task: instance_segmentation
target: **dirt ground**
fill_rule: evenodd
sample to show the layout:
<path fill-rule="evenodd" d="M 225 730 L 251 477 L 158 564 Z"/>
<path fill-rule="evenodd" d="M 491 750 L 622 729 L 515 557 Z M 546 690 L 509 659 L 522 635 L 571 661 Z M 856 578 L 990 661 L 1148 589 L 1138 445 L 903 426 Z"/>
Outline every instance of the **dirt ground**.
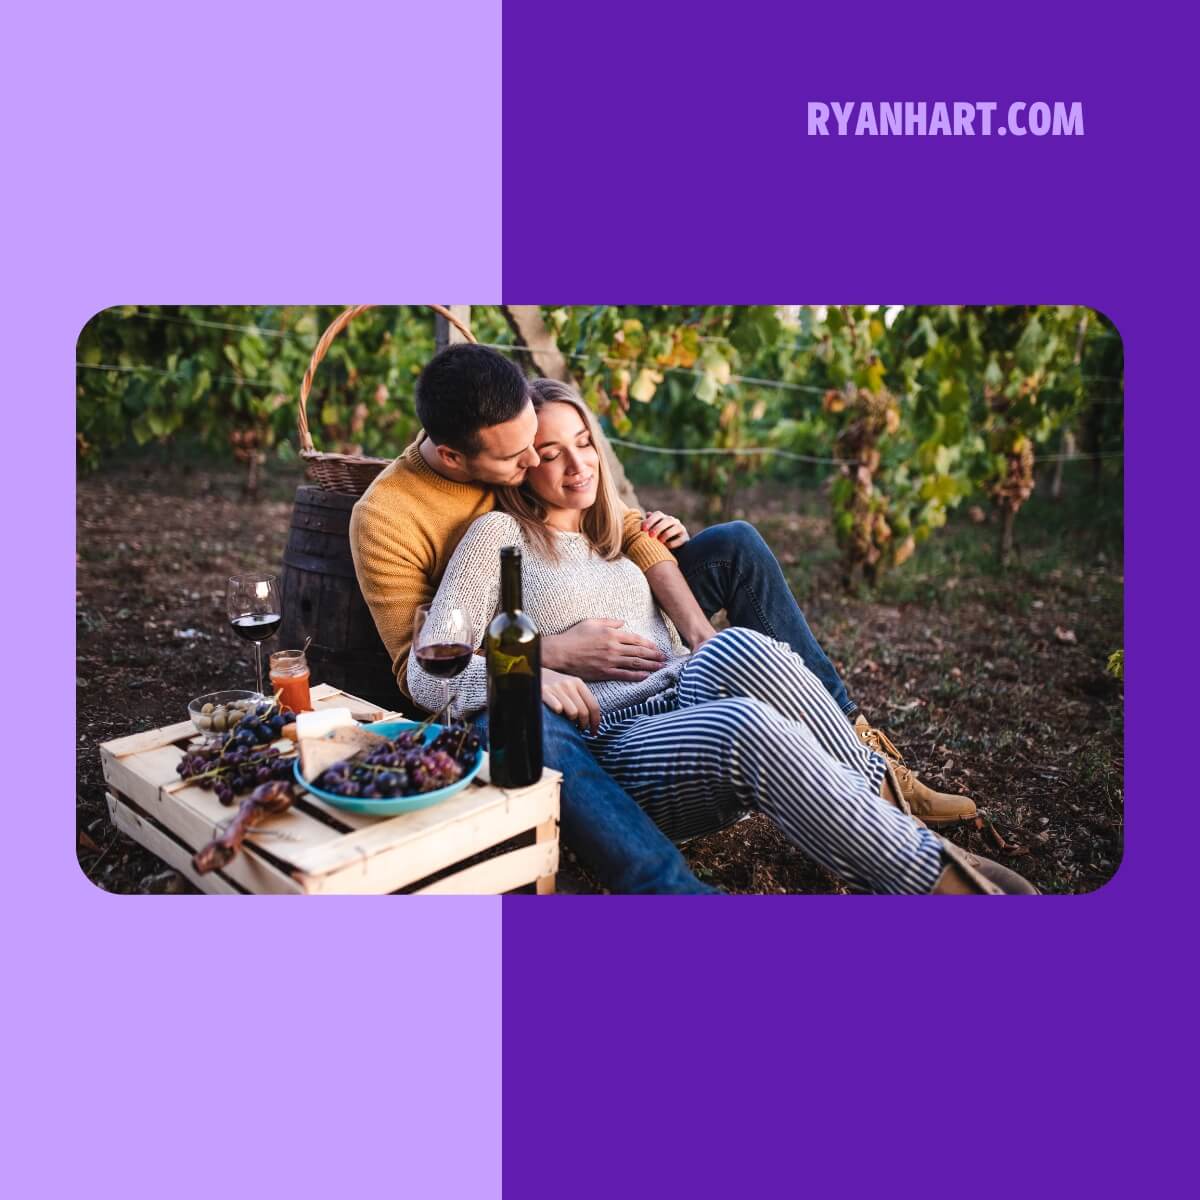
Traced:
<path fill-rule="evenodd" d="M 1036 495 L 1018 522 L 1019 565 L 1002 573 L 993 564 L 994 528 L 960 518 L 923 547 L 914 560 L 867 596 L 845 596 L 821 493 L 767 485 L 739 496 L 734 514 L 754 522 L 775 551 L 811 624 L 864 712 L 888 734 L 923 778 L 943 789 L 968 792 L 987 818 L 952 834 L 955 840 L 1020 870 L 1046 892 L 1087 892 L 1104 884 L 1121 862 L 1123 822 L 1123 687 L 1104 670 L 1108 656 L 1123 645 L 1120 481 L 1109 481 L 1099 494 L 1083 478 L 1069 481 L 1068 498 L 1058 504 Z M 253 686 L 253 651 L 227 631 L 223 585 L 229 574 L 281 563 L 298 470 L 270 472 L 259 500 L 244 499 L 237 470 L 154 457 L 131 461 L 79 479 L 77 494 L 77 846 L 81 868 L 96 885 L 115 893 L 192 891 L 186 880 L 108 825 L 97 743 L 185 718 L 188 698 L 219 687 Z M 683 848 L 699 877 L 730 892 L 830 893 L 847 889 L 804 859 L 763 818 L 755 816 Z M 676 511 L 695 532 L 704 525 L 702 497 L 663 488 L 642 487 L 643 505 Z M 598 890 L 568 851 L 558 880 L 562 892 Z"/>

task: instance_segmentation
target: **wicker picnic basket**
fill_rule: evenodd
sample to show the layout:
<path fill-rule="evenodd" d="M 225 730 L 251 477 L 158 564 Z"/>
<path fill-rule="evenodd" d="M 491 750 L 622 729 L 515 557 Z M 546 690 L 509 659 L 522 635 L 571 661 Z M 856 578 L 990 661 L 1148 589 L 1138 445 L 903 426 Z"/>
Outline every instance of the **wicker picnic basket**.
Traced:
<path fill-rule="evenodd" d="M 323 490 L 360 496 L 391 460 L 316 451 L 307 420 L 307 403 L 316 369 L 326 355 L 332 342 L 353 318 L 375 305 L 355 305 L 342 311 L 320 337 L 302 381 L 299 398 L 299 415 L 300 453 L 309 478 Z M 428 305 L 431 309 L 451 324 L 471 343 L 477 340 L 469 328 L 442 305 Z"/>

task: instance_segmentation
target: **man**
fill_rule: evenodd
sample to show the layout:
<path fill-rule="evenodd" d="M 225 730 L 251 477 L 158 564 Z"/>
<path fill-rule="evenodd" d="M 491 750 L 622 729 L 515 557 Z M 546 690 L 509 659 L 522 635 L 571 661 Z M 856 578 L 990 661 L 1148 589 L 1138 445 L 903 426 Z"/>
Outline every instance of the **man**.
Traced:
<path fill-rule="evenodd" d="M 494 507 L 491 485 L 518 485 L 539 459 L 533 445 L 537 422 L 523 373 L 502 354 L 473 344 L 449 346 L 428 363 L 417 382 L 417 409 L 425 433 L 379 475 L 352 510 L 350 540 L 357 576 L 402 690 L 407 691 L 406 668 L 416 607 L 431 600 L 451 554 L 471 522 Z M 732 624 L 746 626 L 789 644 L 821 680 L 867 744 L 881 753 L 891 752 L 890 800 L 932 824 L 974 815 L 970 799 L 931 792 L 906 768 L 889 743 L 865 721 L 809 628 L 770 549 L 750 524 L 735 522 L 706 529 L 672 551 L 643 527 L 663 525 L 629 509 L 625 515 L 624 553 L 644 571 L 656 599 L 692 648 L 713 634 L 707 618 L 723 608 Z M 597 764 L 577 727 L 560 712 L 544 711 L 545 764 L 562 772 L 561 817 L 563 839 L 612 891 L 698 893 L 714 891 L 695 878 L 676 847 Z M 655 645 L 599 615 L 542 641 L 543 668 L 587 680 L 638 680 L 657 668 L 663 657 Z M 680 603 L 690 590 L 707 616 L 700 623 L 691 604 Z"/>

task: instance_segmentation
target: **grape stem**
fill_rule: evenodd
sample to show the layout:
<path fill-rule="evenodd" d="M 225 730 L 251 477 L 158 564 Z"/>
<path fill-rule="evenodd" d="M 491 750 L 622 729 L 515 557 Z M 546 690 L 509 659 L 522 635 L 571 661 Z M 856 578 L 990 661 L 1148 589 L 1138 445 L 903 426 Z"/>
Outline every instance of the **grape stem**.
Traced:
<path fill-rule="evenodd" d="M 443 714 L 447 714 L 447 723 L 446 728 L 453 728 L 453 722 L 449 715 L 449 710 L 452 704 L 452 698 L 448 698 L 446 704 L 427 718 L 419 725 L 418 732 L 423 736 L 425 731 Z M 455 755 L 456 759 L 461 752 L 468 731 L 464 720 L 457 750 Z"/>
<path fill-rule="evenodd" d="M 235 726 L 234 730 L 230 731 L 227 739 L 222 743 L 221 750 L 221 754 L 224 754 L 231 744 L 238 727 L 241 723 L 240 719 Z M 274 697 L 270 704 L 268 711 L 264 716 L 270 716 L 272 710 L 280 708 L 280 698 L 283 690 L 279 690 L 274 693 Z"/>
<path fill-rule="evenodd" d="M 275 761 L 289 758 L 295 756 L 261 754 L 263 755 L 253 755 L 241 763 L 225 764 L 208 770 L 197 775 L 183 776 L 185 782 L 192 783 L 202 779 L 214 778 L 220 775 L 240 768 L 251 767 L 259 767 Z"/>
<path fill-rule="evenodd" d="M 448 704 L 432 714 L 423 721 L 418 728 L 417 732 L 422 734 L 448 709 Z"/>

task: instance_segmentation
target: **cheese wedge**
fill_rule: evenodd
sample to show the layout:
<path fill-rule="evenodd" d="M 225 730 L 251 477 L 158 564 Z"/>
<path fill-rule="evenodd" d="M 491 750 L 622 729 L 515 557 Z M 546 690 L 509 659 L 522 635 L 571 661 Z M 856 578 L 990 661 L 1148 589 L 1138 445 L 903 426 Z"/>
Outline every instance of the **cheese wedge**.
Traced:
<path fill-rule="evenodd" d="M 305 779 L 312 781 L 331 765 L 347 759 L 360 752 L 387 742 L 385 737 L 354 725 L 350 728 L 337 728 L 324 737 L 309 737 L 301 735 L 298 742 L 301 771 Z"/>

